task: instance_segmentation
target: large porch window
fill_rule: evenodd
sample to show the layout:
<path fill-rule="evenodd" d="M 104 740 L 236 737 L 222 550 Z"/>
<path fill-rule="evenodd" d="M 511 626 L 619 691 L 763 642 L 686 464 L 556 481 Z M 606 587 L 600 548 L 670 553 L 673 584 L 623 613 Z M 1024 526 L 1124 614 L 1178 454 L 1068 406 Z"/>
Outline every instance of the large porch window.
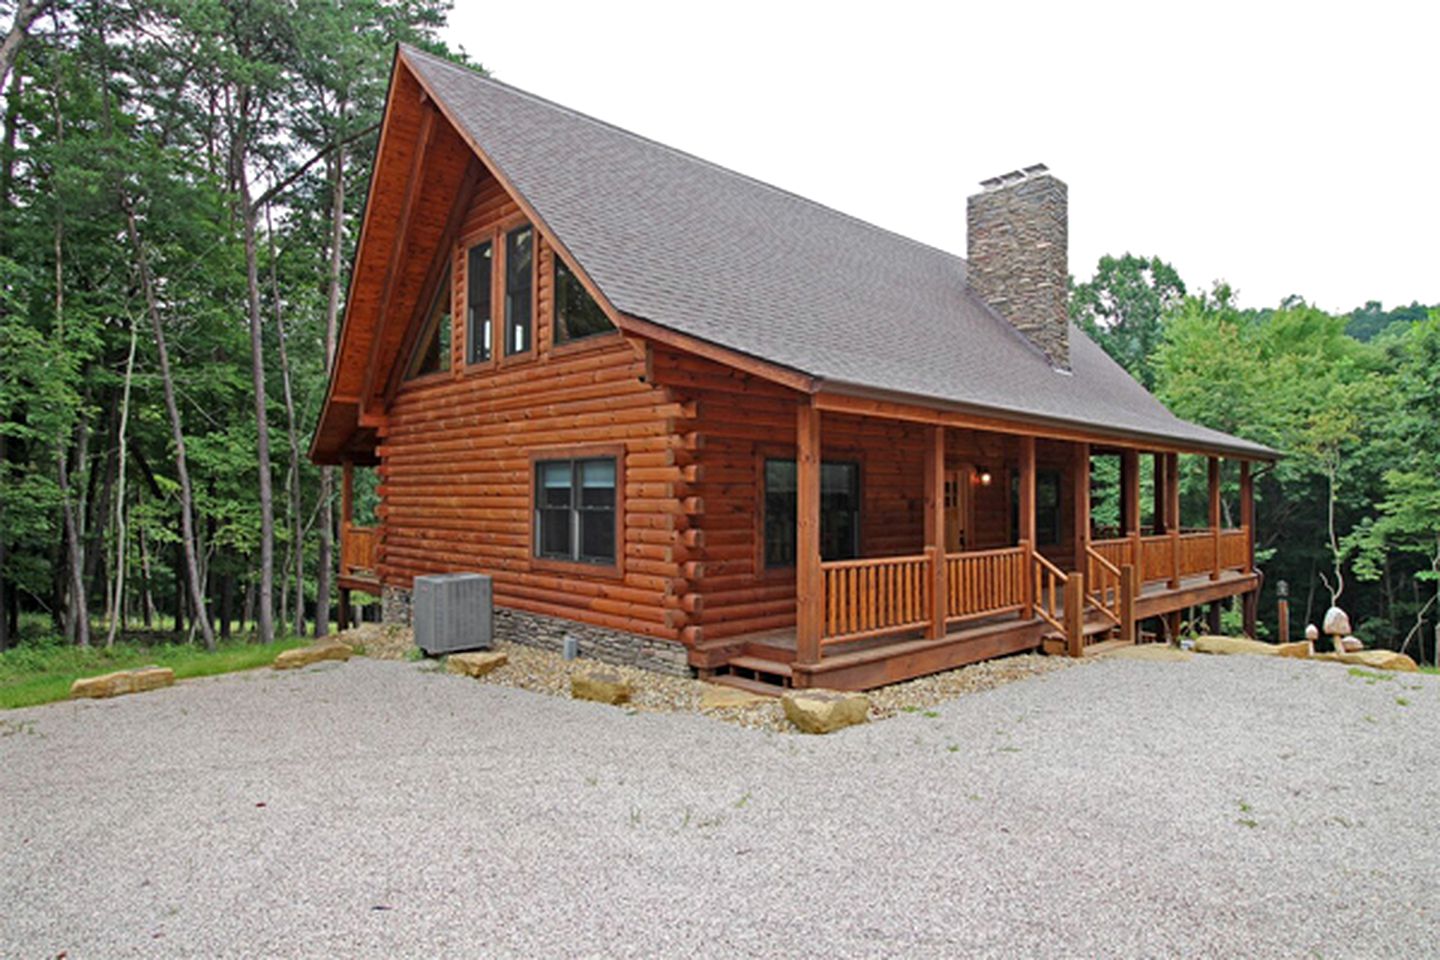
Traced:
<path fill-rule="evenodd" d="M 859 464 L 854 462 L 826 462 L 821 463 L 820 543 L 822 560 L 848 560 L 858 557 L 860 520 Z M 766 569 L 793 567 L 796 561 L 797 469 L 794 459 L 765 459 L 764 464 L 764 562 Z"/>
<path fill-rule="evenodd" d="M 1036 547 L 1058 545 L 1061 541 L 1061 522 L 1062 508 L 1060 471 L 1051 469 L 1040 469 L 1035 472 L 1035 509 Z M 1017 541 L 1019 534 L 1019 505 L 1020 499 L 1019 484 L 1020 480 L 1018 472 L 1012 476 L 1011 489 L 1011 541 Z"/>

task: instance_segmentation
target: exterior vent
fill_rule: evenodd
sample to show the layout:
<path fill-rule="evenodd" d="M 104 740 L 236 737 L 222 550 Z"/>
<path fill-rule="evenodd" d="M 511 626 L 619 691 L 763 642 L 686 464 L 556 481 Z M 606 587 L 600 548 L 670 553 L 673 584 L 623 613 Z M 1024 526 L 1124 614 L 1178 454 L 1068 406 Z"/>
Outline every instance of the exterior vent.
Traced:
<path fill-rule="evenodd" d="M 425 654 L 432 656 L 476 649 L 489 649 L 493 644 L 493 588 L 490 576 L 470 573 L 418 576 L 413 582 L 412 613 L 415 642 Z"/>

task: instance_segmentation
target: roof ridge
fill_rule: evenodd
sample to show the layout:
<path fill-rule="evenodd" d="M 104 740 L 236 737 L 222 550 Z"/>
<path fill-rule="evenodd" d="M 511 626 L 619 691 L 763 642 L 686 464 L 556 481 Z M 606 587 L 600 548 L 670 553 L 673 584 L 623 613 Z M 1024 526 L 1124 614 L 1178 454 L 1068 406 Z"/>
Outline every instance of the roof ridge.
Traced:
<path fill-rule="evenodd" d="M 474 80 L 495 85 L 524 98 L 708 167 L 726 175 L 738 178 L 825 211 L 867 228 L 885 233 L 907 243 L 966 264 L 966 259 L 952 252 L 879 225 L 829 205 L 662 142 L 564 105 L 486 74 L 480 73 L 466 65 L 449 60 L 414 46 L 402 42 L 397 45 L 408 55 L 418 55 L 439 65 L 460 70 Z"/>

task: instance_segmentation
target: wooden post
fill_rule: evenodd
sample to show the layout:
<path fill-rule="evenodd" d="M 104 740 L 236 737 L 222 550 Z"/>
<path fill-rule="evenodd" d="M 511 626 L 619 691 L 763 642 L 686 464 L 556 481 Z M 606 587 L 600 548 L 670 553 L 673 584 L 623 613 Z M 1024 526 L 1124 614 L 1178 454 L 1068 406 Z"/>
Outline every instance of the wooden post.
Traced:
<path fill-rule="evenodd" d="M 1210 634 L 1219 634 L 1221 629 L 1221 602 L 1217 600 L 1211 602 L 1208 606 L 1207 626 Z"/>
<path fill-rule="evenodd" d="M 1134 596 L 1139 597 L 1143 583 L 1143 548 L 1140 524 L 1140 479 L 1139 454 L 1138 450 L 1128 449 L 1122 453 L 1121 469 L 1124 510 L 1122 520 L 1124 533 L 1131 539 L 1131 562 L 1135 569 L 1133 588 Z"/>
<path fill-rule="evenodd" d="M 1132 644 L 1137 642 L 1136 627 L 1135 605 L 1138 594 L 1136 587 L 1137 574 L 1135 564 L 1126 564 L 1121 567 L 1120 595 L 1120 622 L 1121 638 L 1125 643 Z"/>
<path fill-rule="evenodd" d="M 1153 534 L 1158 535 L 1167 533 L 1166 519 L 1168 508 L 1168 499 L 1166 493 L 1166 455 L 1159 452 L 1152 454 L 1154 479 L 1153 528 Z"/>
<path fill-rule="evenodd" d="M 930 426 L 924 452 L 925 551 L 931 558 L 929 625 L 926 636 L 937 640 L 945 635 L 948 612 L 945 503 L 945 427 L 937 425 Z"/>
<path fill-rule="evenodd" d="M 1171 539 L 1172 573 L 1169 585 L 1171 589 L 1178 589 L 1181 584 L 1180 529 L 1180 494 L 1178 453 L 1165 454 L 1166 492 L 1166 528 Z"/>
<path fill-rule="evenodd" d="M 1035 592 L 1034 578 L 1032 574 L 1036 544 L 1036 444 L 1034 436 L 1021 436 L 1020 441 L 1019 492 L 1018 515 L 1019 519 L 1018 542 L 1026 548 L 1024 572 L 1025 585 L 1022 618 L 1028 620 L 1034 616 Z"/>
<path fill-rule="evenodd" d="M 1084 642 L 1084 572 L 1077 571 L 1069 574 L 1064 586 L 1064 607 L 1063 612 L 1068 656 L 1077 657 L 1083 656 Z"/>
<path fill-rule="evenodd" d="M 1290 631 L 1289 626 L 1289 611 L 1288 582 L 1281 580 L 1276 584 L 1278 630 L 1278 642 L 1282 644 L 1289 642 Z"/>
<path fill-rule="evenodd" d="M 1208 459 L 1208 524 L 1211 532 L 1213 561 L 1210 577 L 1212 581 L 1219 580 L 1221 574 L 1220 549 L 1221 499 L 1220 468 L 1220 458 L 1211 455 Z"/>
<path fill-rule="evenodd" d="M 339 604 L 337 612 L 337 628 L 339 632 L 347 631 L 349 624 L 349 616 L 351 600 L 351 591 L 343 586 L 339 589 Z M 328 617 L 328 610 L 323 614 Z"/>
<path fill-rule="evenodd" d="M 1241 524 L 1245 531 L 1246 541 L 1244 572 L 1248 574 L 1253 570 L 1255 535 L 1254 485 L 1250 462 L 1243 459 L 1240 463 L 1240 514 Z"/>
<path fill-rule="evenodd" d="M 1257 623 L 1259 590 L 1257 589 L 1242 595 L 1242 631 L 1244 635 L 1252 639 L 1257 639 Z"/>
<path fill-rule="evenodd" d="M 1075 445 L 1073 465 L 1073 494 L 1075 569 L 1084 573 L 1087 568 L 1087 551 L 1091 535 L 1090 463 L 1090 445 L 1086 442 L 1080 442 Z"/>
<path fill-rule="evenodd" d="M 796 565 L 797 664 L 814 664 L 820 661 L 823 618 L 823 585 L 820 548 L 821 446 L 820 412 L 808 397 L 797 406 L 796 451 L 797 476 Z"/>

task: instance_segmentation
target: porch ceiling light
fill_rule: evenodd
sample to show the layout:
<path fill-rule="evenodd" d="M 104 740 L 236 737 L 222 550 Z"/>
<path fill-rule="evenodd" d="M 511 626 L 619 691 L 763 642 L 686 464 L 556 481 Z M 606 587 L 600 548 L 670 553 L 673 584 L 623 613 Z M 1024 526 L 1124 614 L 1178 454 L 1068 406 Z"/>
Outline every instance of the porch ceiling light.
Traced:
<path fill-rule="evenodd" d="M 983 469 L 979 471 L 977 478 L 980 485 L 987 487 L 991 485 L 992 481 L 992 474 L 987 470 Z"/>

